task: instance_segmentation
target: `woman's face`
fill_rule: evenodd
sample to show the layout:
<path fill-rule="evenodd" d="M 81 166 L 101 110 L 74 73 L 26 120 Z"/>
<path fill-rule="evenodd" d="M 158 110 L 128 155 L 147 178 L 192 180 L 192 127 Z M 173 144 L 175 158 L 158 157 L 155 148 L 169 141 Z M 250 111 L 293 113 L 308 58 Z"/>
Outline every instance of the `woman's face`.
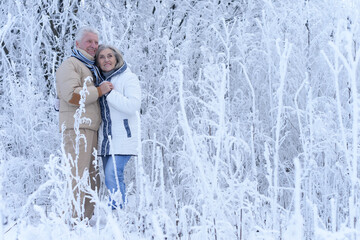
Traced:
<path fill-rule="evenodd" d="M 113 51 L 111 49 L 107 48 L 100 52 L 97 59 L 99 64 L 100 69 L 104 72 L 106 72 L 110 71 L 114 69 L 117 62 L 116 61 L 115 55 Z"/>

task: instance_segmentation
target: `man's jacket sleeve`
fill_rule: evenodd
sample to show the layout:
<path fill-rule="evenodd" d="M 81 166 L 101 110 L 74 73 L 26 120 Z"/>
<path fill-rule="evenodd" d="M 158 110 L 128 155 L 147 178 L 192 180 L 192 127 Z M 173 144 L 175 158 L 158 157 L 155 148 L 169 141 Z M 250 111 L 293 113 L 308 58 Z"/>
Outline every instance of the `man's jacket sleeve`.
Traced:
<path fill-rule="evenodd" d="M 79 105 L 80 97 L 80 92 L 83 88 L 83 84 L 84 80 L 82 78 L 84 75 L 81 68 L 76 68 L 74 63 L 71 61 L 65 61 L 59 68 L 56 74 L 56 79 L 58 83 L 58 89 L 60 93 L 62 98 L 68 103 L 72 105 Z M 98 100 L 101 93 L 98 88 L 93 85 L 93 81 L 87 83 L 87 89 L 90 94 L 86 94 L 85 105 L 90 104 Z M 92 80 L 92 76 L 91 77 Z"/>

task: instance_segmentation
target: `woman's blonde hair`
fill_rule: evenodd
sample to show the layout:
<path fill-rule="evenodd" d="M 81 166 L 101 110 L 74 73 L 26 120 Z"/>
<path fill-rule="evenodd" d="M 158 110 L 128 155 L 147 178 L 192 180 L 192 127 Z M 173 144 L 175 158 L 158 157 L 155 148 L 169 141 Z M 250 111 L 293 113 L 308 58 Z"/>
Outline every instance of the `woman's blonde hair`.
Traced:
<path fill-rule="evenodd" d="M 114 69 L 117 69 L 123 66 L 124 62 L 123 58 L 119 50 L 113 46 L 105 44 L 101 44 L 103 45 L 99 45 L 98 49 L 96 53 L 95 60 L 96 58 L 96 66 L 100 67 L 99 66 L 98 57 L 100 52 L 106 49 L 108 49 L 112 50 L 116 59 L 117 63 L 115 65 Z"/>

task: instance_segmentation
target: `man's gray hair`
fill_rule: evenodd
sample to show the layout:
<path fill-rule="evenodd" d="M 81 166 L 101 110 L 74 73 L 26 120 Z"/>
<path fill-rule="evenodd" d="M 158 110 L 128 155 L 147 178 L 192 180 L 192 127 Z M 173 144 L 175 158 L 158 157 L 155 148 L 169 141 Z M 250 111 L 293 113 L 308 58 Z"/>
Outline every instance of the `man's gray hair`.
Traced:
<path fill-rule="evenodd" d="M 80 42 L 86 32 L 87 34 L 88 32 L 93 33 L 97 35 L 99 38 L 99 32 L 94 28 L 90 26 L 84 26 L 80 28 L 79 28 L 75 35 L 75 41 L 76 41 Z"/>

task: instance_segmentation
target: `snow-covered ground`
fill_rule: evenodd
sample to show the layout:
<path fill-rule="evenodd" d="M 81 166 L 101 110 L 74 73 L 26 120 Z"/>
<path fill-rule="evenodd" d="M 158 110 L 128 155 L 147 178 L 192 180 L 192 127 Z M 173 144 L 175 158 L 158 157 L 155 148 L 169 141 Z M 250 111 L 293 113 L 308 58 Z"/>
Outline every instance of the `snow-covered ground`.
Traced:
<path fill-rule="evenodd" d="M 312 0 L 185 1 L 169 0 L 139 1 L 98 0 L 88 1 L 23 1 L 1 0 L 0 6 L 0 215 L 7 217 L 8 223 L 0 227 L 0 239 L 230 239 L 360 239 L 359 121 L 360 2 L 353 0 Z M 113 44 L 121 50 L 130 69 L 139 76 L 142 90 L 141 139 L 141 155 L 128 163 L 126 177 L 129 194 L 129 206 L 115 219 L 106 204 L 104 188 L 98 193 L 92 193 L 100 223 L 90 226 L 80 222 L 72 231 L 65 222 L 69 215 L 70 194 L 67 161 L 62 152 L 57 114 L 52 107 L 55 90 L 55 72 L 60 63 L 71 54 L 76 28 L 86 24 L 98 27 L 101 37 L 100 42 Z"/>

